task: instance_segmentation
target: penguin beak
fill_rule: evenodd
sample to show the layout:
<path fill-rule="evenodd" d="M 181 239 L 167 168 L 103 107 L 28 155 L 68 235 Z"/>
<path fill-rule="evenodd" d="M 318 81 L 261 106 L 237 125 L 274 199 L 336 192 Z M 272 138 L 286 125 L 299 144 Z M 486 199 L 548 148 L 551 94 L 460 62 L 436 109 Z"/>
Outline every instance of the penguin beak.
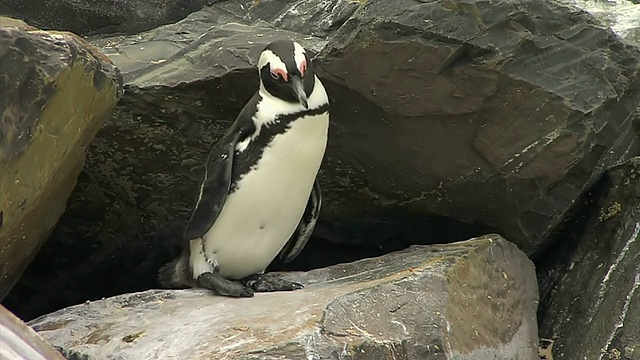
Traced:
<path fill-rule="evenodd" d="M 291 85 L 298 100 L 301 105 L 306 109 L 308 109 L 308 101 L 307 96 L 305 92 L 303 83 L 301 78 L 297 76 L 293 76 L 291 79 Z"/>

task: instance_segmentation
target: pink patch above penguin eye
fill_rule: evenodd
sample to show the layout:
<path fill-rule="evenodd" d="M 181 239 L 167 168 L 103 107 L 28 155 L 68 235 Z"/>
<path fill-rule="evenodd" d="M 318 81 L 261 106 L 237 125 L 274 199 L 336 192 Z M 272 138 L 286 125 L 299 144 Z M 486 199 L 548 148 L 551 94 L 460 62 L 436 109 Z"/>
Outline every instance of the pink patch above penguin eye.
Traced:
<path fill-rule="evenodd" d="M 288 76 L 286 72 L 283 69 L 275 68 L 271 70 L 271 77 L 277 80 L 279 76 L 280 77 L 286 81 L 288 81 Z"/>
<path fill-rule="evenodd" d="M 300 65 L 300 69 L 299 69 L 302 76 L 304 76 L 305 73 L 307 69 L 307 63 L 305 58 L 301 63 Z"/>

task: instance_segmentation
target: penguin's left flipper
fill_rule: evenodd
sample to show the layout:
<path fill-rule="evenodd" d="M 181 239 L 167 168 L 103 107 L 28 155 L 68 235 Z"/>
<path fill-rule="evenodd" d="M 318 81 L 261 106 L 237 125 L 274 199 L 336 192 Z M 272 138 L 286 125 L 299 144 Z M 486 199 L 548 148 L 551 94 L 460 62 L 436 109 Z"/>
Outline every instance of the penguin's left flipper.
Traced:
<path fill-rule="evenodd" d="M 302 284 L 288 281 L 272 275 L 268 274 L 255 274 L 243 279 L 242 278 L 242 283 L 256 292 L 265 292 L 288 291 L 298 290 L 304 287 Z"/>
<path fill-rule="evenodd" d="M 285 263 L 289 263 L 297 257 L 304 248 L 314 229 L 318 218 L 322 202 L 322 198 L 321 191 L 318 179 L 316 178 L 303 215 L 296 229 L 279 254 L 279 258 Z"/>
<path fill-rule="evenodd" d="M 208 156 L 204 176 L 201 183 L 199 195 L 190 218 L 184 230 L 183 238 L 187 240 L 201 238 L 213 225 L 220 213 L 230 190 L 236 144 L 254 131 L 251 126 L 255 127 L 247 110 L 243 109 L 238 118 L 219 142 L 213 147 Z"/>

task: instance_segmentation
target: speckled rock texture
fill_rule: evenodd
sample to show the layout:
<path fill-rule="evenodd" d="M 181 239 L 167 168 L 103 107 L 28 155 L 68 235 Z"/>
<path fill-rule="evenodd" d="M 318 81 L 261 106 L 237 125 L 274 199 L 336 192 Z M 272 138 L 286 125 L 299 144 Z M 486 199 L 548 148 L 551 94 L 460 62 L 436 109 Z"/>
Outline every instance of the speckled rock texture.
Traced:
<path fill-rule="evenodd" d="M 576 249 L 561 272 L 565 274 L 551 294 L 548 307 L 541 324 L 541 335 L 544 345 L 553 356 L 554 360 L 585 359 L 603 360 L 614 359 L 640 359 L 640 157 L 636 157 L 609 170 L 604 179 L 605 193 L 598 203 L 598 208 L 588 221 L 585 233 L 575 245 Z"/>
<path fill-rule="evenodd" d="M 63 309 L 33 320 L 28 324 L 69 358 L 90 360 L 107 359 L 263 359 L 458 359 L 537 359 L 537 327 L 535 317 L 537 290 L 533 265 L 516 246 L 495 234 L 449 245 L 417 246 L 384 256 L 302 273 L 286 273 L 286 279 L 302 282 L 307 287 L 295 292 L 261 293 L 250 299 L 236 299 L 214 296 L 202 290 L 155 290 L 119 296 Z"/>
<path fill-rule="evenodd" d="M 96 34 L 115 34 L 134 33 L 149 30 L 161 25 L 175 22 L 182 19 L 190 13 L 219 0 L 119 0 L 115 1 L 93 0 L 0 0 L 0 15 L 19 18 L 32 25 L 47 29 L 65 30 L 81 35 Z"/>
<path fill-rule="evenodd" d="M 0 257 L 0 299 L 4 298 L 51 232 L 63 211 L 83 165 L 86 149 L 100 127 L 110 115 L 123 90 L 122 77 L 116 68 L 104 55 L 80 38 L 70 33 L 39 31 L 19 21 L 0 17 L 0 144 Z"/>
<path fill-rule="evenodd" d="M 7 360 L 64 360 L 63 356 L 49 344 L 44 341 L 41 336 L 1 305 L 0 306 L 0 359 Z"/>

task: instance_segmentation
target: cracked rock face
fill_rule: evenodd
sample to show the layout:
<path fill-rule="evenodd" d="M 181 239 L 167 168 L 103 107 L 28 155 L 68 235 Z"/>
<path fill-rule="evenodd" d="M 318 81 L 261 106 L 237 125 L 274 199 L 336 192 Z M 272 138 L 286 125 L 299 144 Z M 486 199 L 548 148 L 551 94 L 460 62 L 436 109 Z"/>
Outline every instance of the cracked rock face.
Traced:
<path fill-rule="evenodd" d="M 640 157 L 636 157 L 609 170 L 605 180 L 605 196 L 599 201 L 597 211 L 588 221 L 585 233 L 575 246 L 575 250 L 563 270 L 565 274 L 558 285 L 551 293 L 546 313 L 541 321 L 541 337 L 555 360 L 568 359 L 640 359 Z"/>
<path fill-rule="evenodd" d="M 112 63 L 95 48 L 71 33 L 39 31 L 18 21 L 0 17 L 0 112 L 0 230 L 0 299 L 4 298 L 47 238 L 61 215 L 83 165 L 85 150 L 104 121 L 109 117 L 114 106 L 122 94 L 122 77 Z"/>
<path fill-rule="evenodd" d="M 450 245 L 418 246 L 383 256 L 301 273 L 286 273 L 286 279 L 305 283 L 305 289 L 293 292 L 261 293 L 250 299 L 236 299 L 213 296 L 203 290 L 155 290 L 119 296 L 63 309 L 31 321 L 29 325 L 67 357 L 91 360 L 119 358 L 123 360 L 152 358 L 199 359 L 280 359 L 284 356 L 293 359 L 381 359 L 386 358 L 419 359 L 537 359 L 537 327 L 535 317 L 537 290 L 533 265 L 516 246 L 495 234 Z"/>

